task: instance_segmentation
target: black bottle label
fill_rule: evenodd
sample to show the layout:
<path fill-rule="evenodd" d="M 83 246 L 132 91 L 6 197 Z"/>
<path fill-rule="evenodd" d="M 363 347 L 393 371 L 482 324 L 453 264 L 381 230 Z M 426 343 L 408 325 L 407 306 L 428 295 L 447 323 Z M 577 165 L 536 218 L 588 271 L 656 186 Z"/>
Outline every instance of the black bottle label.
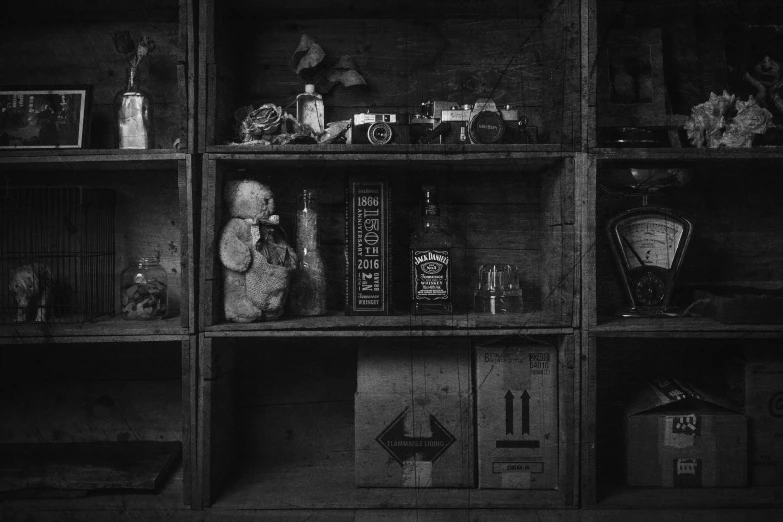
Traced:
<path fill-rule="evenodd" d="M 413 250 L 411 264 L 414 300 L 450 300 L 450 260 L 448 251 L 434 250 Z"/>
<path fill-rule="evenodd" d="M 388 245 L 389 226 L 388 205 L 388 187 L 385 181 L 356 180 L 349 183 L 346 229 L 348 234 L 347 241 L 347 305 L 346 310 L 349 315 L 385 315 L 389 313 L 388 275 L 390 260 Z"/>

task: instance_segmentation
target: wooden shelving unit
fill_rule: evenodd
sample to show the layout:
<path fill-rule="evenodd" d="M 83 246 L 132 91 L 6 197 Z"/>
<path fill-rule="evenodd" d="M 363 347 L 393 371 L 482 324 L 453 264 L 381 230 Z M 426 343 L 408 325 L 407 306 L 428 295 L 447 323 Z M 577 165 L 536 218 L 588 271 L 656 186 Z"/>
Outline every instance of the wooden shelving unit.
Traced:
<path fill-rule="evenodd" d="M 761 351 L 768 358 L 776 356 L 783 330 L 782 324 L 751 324 L 723 322 L 700 314 L 706 309 L 695 307 L 688 317 L 646 318 L 622 318 L 616 313 L 625 304 L 605 227 L 610 217 L 623 210 L 641 205 L 641 198 L 621 195 L 603 187 L 610 169 L 634 167 L 691 169 L 692 177 L 690 184 L 669 194 L 649 196 L 649 204 L 677 209 L 693 223 L 694 231 L 675 292 L 676 304 L 684 309 L 698 299 L 698 291 L 715 292 L 728 287 L 772 289 L 782 286 L 780 231 L 783 216 L 769 193 L 768 180 L 781 170 L 783 150 L 778 144 L 738 149 L 692 149 L 682 131 L 683 148 L 608 148 L 601 142 L 600 128 L 588 130 L 588 156 L 584 173 L 587 183 L 583 217 L 582 389 L 581 474 L 582 506 L 592 509 L 740 509 L 781 508 L 780 486 L 761 486 L 750 481 L 746 487 L 689 489 L 637 488 L 626 486 L 624 416 L 634 389 L 651 377 L 670 375 L 689 381 L 709 382 L 717 389 L 729 390 L 723 368 Z M 706 100 L 711 92 L 720 93 L 728 84 L 727 61 L 723 55 L 724 47 L 742 42 L 724 40 L 724 27 L 746 24 L 766 25 L 783 17 L 780 6 L 767 1 L 714 3 L 706 0 L 686 4 L 664 0 L 652 2 L 619 2 L 592 0 L 588 3 L 588 51 L 591 63 L 601 63 L 609 31 L 631 27 L 662 29 L 664 77 L 671 112 L 688 115 L 691 107 Z M 600 92 L 607 83 L 606 72 L 595 66 L 590 72 L 589 90 L 585 100 L 588 121 L 600 122 L 602 111 Z M 696 20 L 710 20 L 704 26 L 692 22 Z M 751 421 L 748 430 L 758 429 Z"/>
<path fill-rule="evenodd" d="M 651 202 L 678 209 L 694 223 L 694 235 L 677 288 L 679 305 L 689 306 L 695 292 L 728 286 L 776 288 L 783 286 L 783 217 L 778 194 L 783 144 L 737 149 L 657 148 L 609 148 L 601 137 L 603 61 L 608 30 L 632 27 L 662 27 L 668 111 L 682 115 L 726 86 L 723 26 L 744 23 L 766 25 L 783 22 L 783 4 L 777 0 L 541 0 L 455 0 L 447 6 L 403 0 L 263 3 L 250 0 L 141 0 L 124 4 L 85 0 L 65 5 L 49 0 L 33 0 L 11 4 L 0 14 L 0 63 L 5 85 L 93 85 L 91 138 L 83 150 L 0 150 L 1 187 L 75 185 L 116 191 L 116 277 L 132 255 L 159 250 L 169 278 L 173 309 L 166 319 L 152 323 L 126 321 L 116 314 L 81 324 L 0 324 L 0 413 L 5 421 L 0 453 L 21 444 L 48 444 L 38 456 L 52 455 L 56 444 L 97 444 L 121 460 L 135 453 L 124 443 L 153 441 L 180 446 L 181 458 L 172 467 L 159 447 L 151 461 L 165 460 L 166 473 L 153 480 L 150 466 L 134 477 L 153 493 L 29 490 L 0 495 L 0 518 L 14 519 L 61 512 L 150 513 L 175 518 L 186 508 L 211 508 L 211 517 L 264 516 L 279 511 L 311 510 L 482 509 L 509 516 L 519 509 L 666 510 L 707 509 L 783 509 L 783 486 L 704 489 L 641 489 L 624 486 L 622 416 L 634 382 L 671 364 L 681 376 L 719 380 L 717 367 L 752 353 L 774 354 L 783 336 L 783 324 L 727 324 L 706 316 L 622 319 L 615 312 L 624 304 L 605 230 L 608 218 L 641 202 L 602 190 L 608 170 L 633 166 L 689 168 L 693 173 L 692 183 L 676 193 L 651 196 Z M 413 349 L 437 343 L 474 352 L 477 345 L 511 336 L 557 346 L 558 489 L 548 490 L 495 490 L 478 488 L 355 488 L 357 353 L 368 346 Z M 273 103 L 290 112 L 303 84 L 287 64 L 303 33 L 318 39 L 330 58 L 353 55 L 369 87 L 354 89 L 337 86 L 324 96 L 328 121 L 345 120 L 360 112 L 413 113 L 427 99 L 471 103 L 485 96 L 516 107 L 538 131 L 538 143 L 489 145 L 237 145 L 234 111 L 250 104 Z M 226 216 L 222 191 L 227 180 L 255 179 L 272 187 L 285 233 L 294 241 L 296 196 L 305 185 L 321 190 L 323 211 L 321 242 L 328 275 L 328 315 L 244 324 L 225 321 L 217 244 Z M 392 190 L 392 315 L 371 317 L 345 315 L 345 294 L 345 187 L 348 176 L 385 175 Z M 416 316 L 409 313 L 407 245 L 416 220 L 418 188 L 425 180 L 443 188 L 444 218 L 460 238 L 453 255 L 455 312 L 447 316 Z M 115 149 L 113 100 L 124 84 L 125 58 L 115 52 L 111 34 L 125 30 L 154 38 L 158 47 L 141 65 L 143 86 L 155 100 L 155 149 L 139 151 Z M 483 263 L 511 263 L 520 267 L 525 309 L 515 316 L 475 314 L 472 301 L 476 268 Z M 35 464 L 39 476 L 62 464 L 53 456 Z M 66 470 L 82 472 L 100 460 L 65 463 Z M 0 466 L 0 481 L 19 470 Z"/>
<path fill-rule="evenodd" d="M 196 395 L 193 389 L 196 353 L 196 269 L 194 219 L 199 186 L 192 156 L 195 151 L 196 5 L 190 0 L 146 1 L 117 5 L 89 0 L 66 5 L 46 0 L 36 0 L 3 6 L 0 58 L 4 87 L 91 85 L 90 130 L 84 149 L 41 150 L 25 149 L 0 151 L 0 177 L 4 190 L 17 187 L 81 187 L 114 191 L 115 267 L 108 283 L 115 284 L 130 258 L 160 251 L 161 263 L 168 275 L 170 312 L 164 320 L 153 322 L 126 321 L 119 314 L 119 293 L 114 314 L 86 322 L 15 323 L 5 316 L 0 324 L 0 357 L 4 383 L 1 404 L 4 423 L 0 452 L 20 453 L 26 457 L 5 459 L 0 472 L 3 484 L 0 518 L 36 518 L 47 513 L 100 511 L 109 517 L 126 510 L 151 510 L 172 515 L 192 505 Z M 127 29 L 134 40 L 148 35 L 157 45 L 140 65 L 141 82 L 155 103 L 154 150 L 117 150 L 114 141 L 114 97 L 124 87 L 126 57 L 116 52 L 111 35 Z M 27 488 L 18 478 L 27 476 Z"/>

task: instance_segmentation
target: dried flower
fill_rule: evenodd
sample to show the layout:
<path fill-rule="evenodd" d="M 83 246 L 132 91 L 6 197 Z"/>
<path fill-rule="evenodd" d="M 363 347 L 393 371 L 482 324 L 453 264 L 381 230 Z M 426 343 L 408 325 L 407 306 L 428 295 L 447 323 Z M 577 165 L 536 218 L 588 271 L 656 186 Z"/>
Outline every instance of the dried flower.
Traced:
<path fill-rule="evenodd" d="M 711 92 L 709 101 L 693 107 L 691 117 L 684 126 L 693 145 L 700 148 L 705 146 L 709 148 L 726 147 L 752 147 L 753 134 L 765 134 L 766 130 L 774 126 L 771 120 L 773 115 L 766 109 L 760 107 L 752 95 L 746 103 L 740 100 L 724 91 L 721 96 Z"/>
<path fill-rule="evenodd" d="M 282 108 L 268 102 L 257 109 L 250 112 L 241 122 L 239 131 L 243 142 L 245 142 L 260 138 L 265 135 L 270 135 L 277 131 L 283 116 L 283 112 Z"/>
<path fill-rule="evenodd" d="M 154 51 L 155 47 L 155 42 L 150 38 L 145 36 L 141 37 L 137 45 L 133 40 L 128 31 L 118 31 L 113 36 L 115 48 L 119 53 L 128 55 L 128 61 L 130 68 L 129 83 L 135 74 L 141 59 L 150 52 Z"/>
<path fill-rule="evenodd" d="M 114 44 L 117 51 L 122 54 L 128 54 L 134 51 L 136 47 L 135 43 L 131 37 L 129 31 L 119 31 L 114 34 L 113 37 Z"/>

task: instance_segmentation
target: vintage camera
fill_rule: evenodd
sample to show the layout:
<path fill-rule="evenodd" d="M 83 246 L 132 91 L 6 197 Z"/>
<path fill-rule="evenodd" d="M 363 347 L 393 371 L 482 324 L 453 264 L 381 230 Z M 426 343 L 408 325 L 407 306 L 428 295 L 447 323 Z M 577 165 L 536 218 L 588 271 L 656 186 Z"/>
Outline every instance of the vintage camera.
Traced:
<path fill-rule="evenodd" d="M 351 144 L 371 144 L 375 145 L 396 144 L 411 144 L 409 118 L 407 114 L 383 114 L 369 113 L 354 114 L 351 132 Z"/>
<path fill-rule="evenodd" d="M 490 99 L 478 99 L 474 105 L 467 104 L 459 108 L 442 111 L 442 118 L 441 125 L 448 125 L 443 131 L 442 143 L 449 143 L 495 144 L 502 143 L 526 143 L 527 139 L 521 129 L 522 125 L 517 110 L 508 106 L 498 109 L 494 101 Z"/>

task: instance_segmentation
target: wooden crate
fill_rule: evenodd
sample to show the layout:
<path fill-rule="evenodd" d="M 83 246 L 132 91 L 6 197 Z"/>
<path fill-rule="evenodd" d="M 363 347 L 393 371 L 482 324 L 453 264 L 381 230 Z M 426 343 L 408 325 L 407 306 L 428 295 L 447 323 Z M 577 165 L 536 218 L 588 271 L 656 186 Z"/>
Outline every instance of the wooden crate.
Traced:
<path fill-rule="evenodd" d="M 188 158 L 183 154 L 143 154 L 92 155 L 10 157 L 0 158 L 0 177 L 4 185 L 29 187 L 62 186 L 79 186 L 113 190 L 115 194 L 114 222 L 116 258 L 112 282 L 115 286 L 116 314 L 91 323 L 70 325 L 60 324 L 49 326 L 9 323 L 0 327 L 0 342 L 16 342 L 14 338 L 41 337 L 45 331 L 52 335 L 130 335 L 134 336 L 179 335 L 182 340 L 195 326 L 194 303 L 193 215 L 192 182 Z M 154 256 L 157 251 L 168 277 L 169 313 L 165 319 L 140 324 L 122 319 L 119 313 L 119 276 L 134 257 Z"/>
<path fill-rule="evenodd" d="M 650 152 L 635 150 L 591 159 L 587 182 L 589 197 L 584 209 L 583 270 L 585 281 L 585 301 L 583 321 L 594 331 L 626 330 L 689 330 L 693 331 L 716 330 L 781 330 L 780 324 L 726 324 L 704 317 L 622 319 L 616 316 L 617 310 L 628 305 L 622 292 L 620 278 L 606 231 L 608 219 L 626 209 L 640 206 L 641 198 L 610 194 L 600 188 L 610 169 L 643 164 L 661 168 L 677 165 L 693 170 L 692 182 L 687 186 L 670 194 L 650 197 L 650 204 L 672 208 L 689 219 L 693 227 L 691 242 L 685 255 L 674 295 L 674 303 L 684 309 L 700 297 L 699 291 L 720 292 L 722 288 L 740 287 L 771 291 L 779 288 L 783 279 L 783 247 L 778 239 L 778 232 L 783 223 L 783 213 L 769 187 L 778 175 L 781 155 L 773 151 L 741 151 L 719 152 L 692 150 L 688 153 Z"/>
<path fill-rule="evenodd" d="M 191 360 L 196 348 L 189 340 L 161 342 L 119 342 L 94 336 L 89 344 L 76 341 L 66 346 L 59 345 L 65 338 L 38 345 L 3 345 L 0 349 L 0 366 L 3 371 L 3 391 L 0 406 L 4 420 L 0 451 L 19 449 L 30 453 L 22 462 L 17 458 L 4 459 L 0 472 L 4 498 L 3 515 L 21 515 L 41 509 L 64 511 L 97 510 L 107 511 L 157 509 L 180 510 L 191 503 L 192 484 L 191 427 L 193 403 L 189 393 Z M 102 490 L 103 494 L 91 497 L 88 490 Z M 58 495 L 52 488 L 63 489 Z"/>
<path fill-rule="evenodd" d="M 684 379 L 704 388 L 728 395 L 735 400 L 744 394 L 742 380 L 735 377 L 735 373 L 742 373 L 741 363 L 752 353 L 776 354 L 782 334 L 773 332 L 742 333 L 681 331 L 677 332 L 640 332 L 583 334 L 582 397 L 582 498 L 584 507 L 603 509 L 629 508 L 642 509 L 751 508 L 781 506 L 781 486 L 761 486 L 675 489 L 657 488 L 634 488 L 626 486 L 625 463 L 626 441 L 622 429 L 626 406 L 640 382 L 661 375 Z M 753 423 L 749 423 L 749 431 L 754 429 Z"/>
<path fill-rule="evenodd" d="M 337 87 L 324 96 L 326 122 L 344 120 L 362 112 L 419 113 L 421 103 L 430 100 L 447 100 L 462 104 L 474 103 L 478 98 L 491 97 L 500 105 L 516 105 L 538 131 L 538 146 L 504 147 L 532 150 L 581 150 L 580 87 L 581 77 L 579 11 L 578 0 L 545 0 L 541 2 L 520 2 L 505 0 L 477 3 L 469 0 L 452 2 L 445 6 L 404 1 L 362 2 L 348 0 L 327 6 L 301 0 L 272 6 L 245 0 L 220 1 L 200 0 L 200 46 L 200 150 L 209 152 L 246 151 L 250 149 L 224 146 L 237 137 L 233 112 L 250 104 L 274 103 L 295 114 L 292 104 L 305 85 L 287 65 L 303 33 L 316 39 L 331 59 L 346 54 L 353 56 L 368 85 L 364 88 Z"/>
<path fill-rule="evenodd" d="M 412 339 L 318 339 L 316 343 L 308 339 L 253 338 L 249 339 L 202 337 L 199 385 L 203 410 L 199 420 L 199 477 L 203 504 L 221 512 L 240 509 L 298 509 L 413 508 L 490 508 L 577 507 L 576 482 L 578 473 L 576 449 L 578 368 L 579 337 L 574 335 L 532 336 L 556 346 L 559 387 L 557 395 L 559 446 L 558 489 L 536 491 L 464 488 L 356 488 L 354 477 L 354 407 L 356 390 L 357 350 L 362 346 L 395 346 L 403 343 L 412 350 L 432 345 L 453 346 L 455 341 L 469 345 L 471 341 L 442 338 Z"/>
<path fill-rule="evenodd" d="M 576 203 L 578 191 L 574 157 L 565 155 L 517 156 L 459 154 L 445 157 L 428 154 L 389 156 L 337 154 L 328 156 L 296 155 L 257 156 L 209 154 L 204 163 L 203 215 L 201 253 L 201 325 L 209 336 L 261 333 L 280 335 L 337 335 L 348 330 L 355 333 L 367 331 L 384 335 L 408 335 L 412 332 L 423 332 L 427 335 L 467 335 L 515 332 L 541 328 L 568 329 L 579 324 L 580 263 Z M 318 318 L 282 318 L 276 321 L 243 324 L 226 322 L 223 315 L 222 270 L 216 247 L 226 217 L 221 194 L 227 180 L 254 179 L 269 185 L 275 195 L 276 211 L 291 243 L 295 243 L 295 214 L 297 194 L 307 185 L 321 190 L 321 247 L 327 270 L 329 315 Z M 376 317 L 345 316 L 344 206 L 347 175 L 368 171 L 389 176 L 392 216 L 392 316 Z M 446 316 L 414 316 L 410 314 L 408 247 L 418 214 L 418 196 L 424 179 L 440 186 L 444 220 L 455 233 L 453 274 L 454 314 Z M 494 315 L 472 313 L 477 268 L 484 263 L 507 263 L 519 266 L 525 307 L 523 314 Z"/>
<path fill-rule="evenodd" d="M 3 87 L 89 85 L 93 87 L 90 138 L 84 149 L 115 149 L 115 96 L 125 88 L 127 58 L 116 51 L 112 37 L 118 31 L 128 31 L 135 42 L 145 35 L 155 40 L 156 48 L 142 60 L 138 70 L 138 78 L 143 89 L 151 95 L 154 109 L 153 144 L 156 149 L 178 149 L 194 151 L 195 127 L 195 34 L 193 30 L 194 6 L 192 0 L 140 1 L 127 6 L 91 0 L 65 5 L 49 0 L 9 3 L 2 22 L 4 37 L 0 47 L 0 67 L 3 71 Z"/>

